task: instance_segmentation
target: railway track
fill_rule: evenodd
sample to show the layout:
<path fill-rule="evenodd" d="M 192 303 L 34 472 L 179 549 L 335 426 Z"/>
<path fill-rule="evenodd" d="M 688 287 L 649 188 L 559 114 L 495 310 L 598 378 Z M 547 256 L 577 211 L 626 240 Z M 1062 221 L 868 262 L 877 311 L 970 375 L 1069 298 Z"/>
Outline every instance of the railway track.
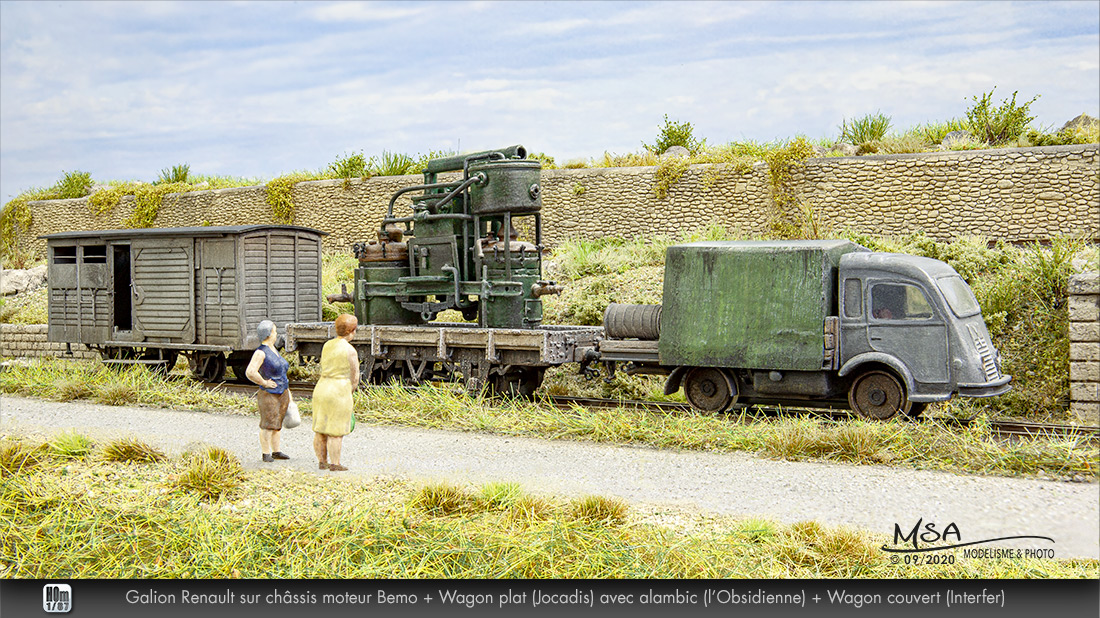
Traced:
<path fill-rule="evenodd" d="M 1028 437 L 1052 439 L 1083 438 L 1095 441 L 1100 440 L 1100 428 L 1069 425 L 1003 420 L 990 421 L 991 430 L 1004 437 Z M 671 414 L 684 413 L 696 414 L 687 403 L 659 402 L 635 400 L 621 400 L 565 396 L 550 396 L 549 401 L 554 405 L 565 408 L 574 406 L 602 408 L 630 407 Z M 250 395 L 256 392 L 255 385 L 230 382 L 211 383 L 207 381 L 204 386 L 211 389 Z M 798 416 L 810 415 L 838 420 L 852 418 L 853 414 L 848 410 L 798 409 Z M 311 396 L 314 383 L 295 380 L 289 384 L 296 397 L 307 399 Z M 755 411 L 770 415 L 787 415 L 789 410 L 771 406 L 757 406 Z M 971 420 L 941 417 L 938 421 L 964 429 L 970 426 Z"/>

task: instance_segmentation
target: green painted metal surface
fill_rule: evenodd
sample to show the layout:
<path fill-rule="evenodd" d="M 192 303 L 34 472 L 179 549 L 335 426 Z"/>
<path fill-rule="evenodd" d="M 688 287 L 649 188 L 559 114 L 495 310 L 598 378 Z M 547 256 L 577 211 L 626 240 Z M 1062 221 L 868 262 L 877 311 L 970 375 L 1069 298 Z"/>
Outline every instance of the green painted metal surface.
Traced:
<path fill-rule="evenodd" d="M 814 371 L 822 368 L 824 345 L 824 318 L 837 313 L 837 268 L 842 254 L 867 249 L 845 240 L 817 241 L 703 242 L 669 247 L 666 257 L 659 351 L 660 363 L 668 365 Z"/>

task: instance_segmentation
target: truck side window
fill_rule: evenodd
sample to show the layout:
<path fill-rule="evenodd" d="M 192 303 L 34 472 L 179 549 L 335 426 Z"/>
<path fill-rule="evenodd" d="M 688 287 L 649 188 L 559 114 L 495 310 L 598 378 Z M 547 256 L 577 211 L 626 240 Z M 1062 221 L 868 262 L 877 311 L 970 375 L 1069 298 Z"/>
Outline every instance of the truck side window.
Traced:
<path fill-rule="evenodd" d="M 933 317 L 933 311 L 924 293 L 919 287 L 907 284 L 882 283 L 873 285 L 871 289 L 872 313 L 873 318 L 888 320 L 925 320 Z"/>
<path fill-rule="evenodd" d="M 845 317 L 854 318 L 861 316 L 863 303 L 862 294 L 862 281 L 859 279 L 845 279 L 844 284 L 844 311 Z"/>

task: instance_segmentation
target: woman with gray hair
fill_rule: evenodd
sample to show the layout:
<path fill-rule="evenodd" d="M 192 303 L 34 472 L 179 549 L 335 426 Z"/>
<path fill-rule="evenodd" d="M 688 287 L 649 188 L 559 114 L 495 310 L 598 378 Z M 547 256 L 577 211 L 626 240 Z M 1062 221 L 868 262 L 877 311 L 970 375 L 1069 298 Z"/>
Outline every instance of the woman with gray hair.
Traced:
<path fill-rule="evenodd" d="M 260 419 L 260 442 L 263 462 L 272 462 L 276 459 L 285 460 L 290 457 L 279 450 L 280 432 L 286 412 L 291 401 L 291 396 L 288 386 L 287 371 L 289 364 L 274 348 L 278 335 L 275 324 L 269 320 L 263 320 L 257 327 L 256 331 L 261 344 L 254 353 L 245 373 L 248 379 L 260 386 L 257 396 Z"/>

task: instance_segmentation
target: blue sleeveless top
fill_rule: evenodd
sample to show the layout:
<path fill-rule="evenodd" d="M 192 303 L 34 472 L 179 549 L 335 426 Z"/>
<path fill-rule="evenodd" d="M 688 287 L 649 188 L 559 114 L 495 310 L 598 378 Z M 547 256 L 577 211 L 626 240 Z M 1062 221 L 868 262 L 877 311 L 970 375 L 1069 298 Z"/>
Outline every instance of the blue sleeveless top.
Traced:
<path fill-rule="evenodd" d="M 287 371 L 290 363 L 269 346 L 261 345 L 256 351 L 263 351 L 265 355 L 265 359 L 258 372 L 262 378 L 272 380 L 276 383 L 276 387 L 271 389 L 260 387 L 267 392 L 278 395 L 284 392 L 288 387 Z"/>

